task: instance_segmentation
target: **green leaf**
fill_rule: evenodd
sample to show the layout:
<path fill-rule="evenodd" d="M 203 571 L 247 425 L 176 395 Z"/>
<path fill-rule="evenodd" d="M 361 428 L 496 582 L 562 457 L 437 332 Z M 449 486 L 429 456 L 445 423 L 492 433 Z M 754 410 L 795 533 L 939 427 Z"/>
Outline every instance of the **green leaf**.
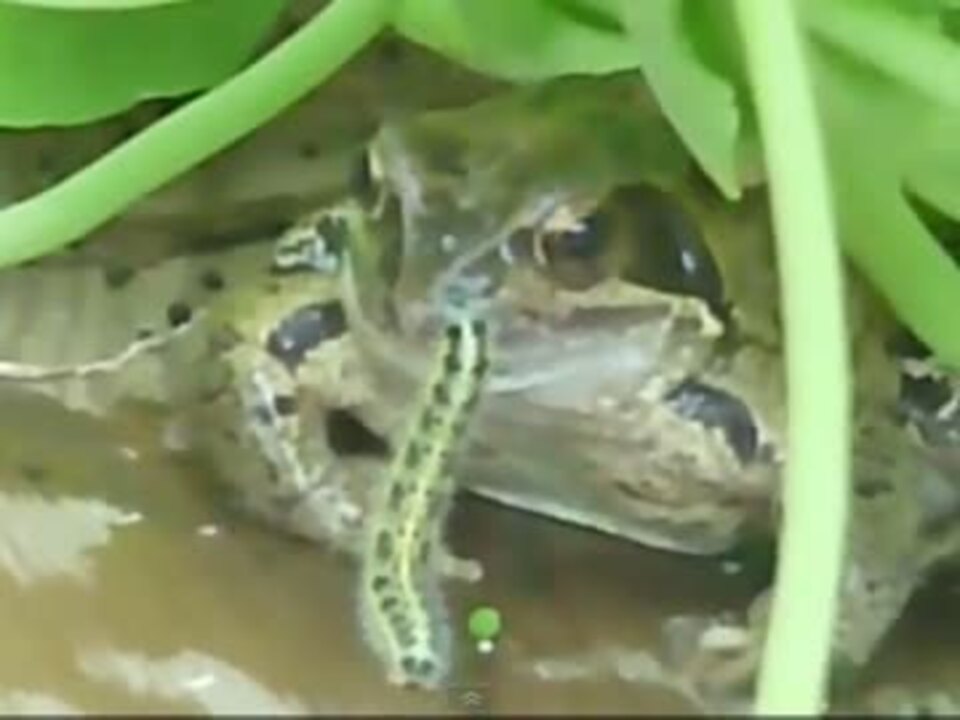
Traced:
<path fill-rule="evenodd" d="M 704 170 L 729 198 L 738 198 L 740 191 L 737 162 L 737 145 L 739 122 L 739 112 L 733 87 L 729 81 L 704 63 L 696 52 L 684 27 L 682 0 L 622 0 L 622 16 L 635 42 L 641 65 L 665 113 Z"/>
<path fill-rule="evenodd" d="M 302 98 L 352 58 L 387 26 L 392 0 L 333 0 L 298 30 L 251 65 L 193 101 L 173 111 L 78 172 L 41 193 L 0 210 L 0 267 L 17 263 L 50 253 L 85 235 L 125 210 L 131 204 L 248 134 Z"/>
<path fill-rule="evenodd" d="M 940 33 L 940 24 L 928 21 L 932 18 L 914 11 L 904 12 L 900 3 L 882 2 L 875 0 L 809 0 L 803 4 L 807 24 L 819 40 L 843 50 L 859 60 L 870 64 L 881 72 L 943 104 L 960 110 L 960 45 Z"/>
<path fill-rule="evenodd" d="M 113 11 L 75 9 L 83 4 L 74 2 L 74 10 L 7 3 L 0 4 L 0 125 L 15 127 L 83 123 L 116 113 L 146 98 L 179 95 L 211 87 L 240 69 L 283 8 L 286 0 L 192 0 Z"/>
<path fill-rule="evenodd" d="M 120 10 L 133 8 L 189 2 L 193 0 L 5 0 L 6 4 L 38 7 L 55 8 L 67 10 L 92 10 L 97 9 Z"/>
<path fill-rule="evenodd" d="M 960 270 L 919 219 L 904 194 L 907 187 L 928 194 L 960 196 L 960 149 L 955 140 L 960 123 L 960 111 L 942 106 L 867 64 L 854 62 L 828 47 L 820 47 L 811 55 L 818 80 L 818 97 L 822 119 L 827 133 L 830 166 L 844 246 L 859 267 L 890 302 L 899 317 L 947 363 L 960 368 L 960 329 L 954 320 L 952 308 L 960 307 Z M 955 200 L 941 209 L 951 214 L 959 209 Z"/>
<path fill-rule="evenodd" d="M 616 15 L 609 10 L 616 5 L 610 0 L 485 0 L 481 2 L 459 2 L 455 0 L 404 0 L 394 19 L 395 27 L 409 38 L 478 71 L 509 80 L 529 81 L 576 73 L 598 74 L 637 67 L 636 53 L 627 35 L 617 28 Z"/>

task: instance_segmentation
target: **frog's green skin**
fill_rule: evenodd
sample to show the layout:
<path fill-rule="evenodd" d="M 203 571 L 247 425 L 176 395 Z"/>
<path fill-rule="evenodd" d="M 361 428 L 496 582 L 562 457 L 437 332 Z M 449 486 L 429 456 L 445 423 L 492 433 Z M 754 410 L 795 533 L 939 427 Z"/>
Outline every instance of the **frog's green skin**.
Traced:
<path fill-rule="evenodd" d="M 455 459 L 454 476 L 473 490 L 506 503 L 673 551 L 711 555 L 732 547 L 746 527 L 773 519 L 783 444 L 784 412 L 776 281 L 762 199 L 753 195 L 734 208 L 719 200 L 703 181 L 642 88 L 626 78 L 611 81 L 575 80 L 524 91 L 461 111 L 437 112 L 381 131 L 371 149 L 374 196 L 308 217 L 287 235 L 276 254 L 266 242 L 204 258 L 174 258 L 114 288 L 97 269 L 22 268 L 0 276 L 0 300 L 30 298 L 30 317 L 43 317 L 42 333 L 3 327 L 0 345 L 8 358 L 45 365 L 87 361 L 117 353 L 141 327 L 164 328 L 173 301 L 189 303 L 197 326 L 163 351 L 143 356 L 112 377 L 38 385 L 76 405 L 102 408 L 128 395 L 173 401 L 183 412 L 191 443 L 208 452 L 258 511 L 286 528 L 355 551 L 387 447 L 399 447 L 416 397 L 427 379 L 436 339 L 461 300 L 489 326 L 494 360 L 467 446 Z M 858 372 L 855 513 L 836 646 L 839 657 L 863 664 L 929 568 L 954 550 L 955 466 L 933 460 L 914 428 L 956 454 L 956 417 L 898 397 L 902 364 L 885 349 L 896 328 L 880 303 L 856 284 L 850 298 Z M 320 304 L 329 311 L 299 363 L 284 363 L 269 348 L 269 337 L 299 309 Z M 347 417 L 378 440 L 348 454 L 337 444 L 334 418 Z M 344 241 L 350 247 L 342 286 L 332 246 Z M 219 292 L 200 280 L 211 266 L 226 280 Z M 58 317 L 76 330 L 64 343 Z M 909 428 L 897 421 L 898 408 L 908 410 Z M 64 313 L 81 306 L 89 322 Z M 380 513 L 365 524 L 389 523 Z"/>

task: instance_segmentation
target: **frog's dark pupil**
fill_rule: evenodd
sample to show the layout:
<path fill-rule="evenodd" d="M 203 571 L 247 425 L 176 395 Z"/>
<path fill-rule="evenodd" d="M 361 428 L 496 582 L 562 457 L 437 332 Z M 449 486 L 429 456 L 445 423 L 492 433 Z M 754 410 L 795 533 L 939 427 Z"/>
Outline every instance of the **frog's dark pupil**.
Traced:
<path fill-rule="evenodd" d="M 192 317 L 192 311 L 188 304 L 181 301 L 176 301 L 167 306 L 167 318 L 171 327 L 179 327 L 189 322 Z"/>
<path fill-rule="evenodd" d="M 551 260 L 556 260 L 569 258 L 579 260 L 592 260 L 601 255 L 607 246 L 608 239 L 605 224 L 601 215 L 593 215 L 579 220 L 579 227 L 565 231 L 548 240 L 546 248 L 548 256 Z"/>
<path fill-rule="evenodd" d="M 203 288 L 212 292 L 216 292 L 223 289 L 225 285 L 225 281 L 222 275 L 214 269 L 208 269 L 201 274 L 200 281 Z"/>
<path fill-rule="evenodd" d="M 344 309 L 339 302 L 331 301 L 324 303 L 313 303 L 300 307 L 285 317 L 269 335 L 266 342 L 267 351 L 285 365 L 289 371 L 294 372 L 309 352 L 325 341 L 339 337 L 346 331 L 346 319 Z"/>

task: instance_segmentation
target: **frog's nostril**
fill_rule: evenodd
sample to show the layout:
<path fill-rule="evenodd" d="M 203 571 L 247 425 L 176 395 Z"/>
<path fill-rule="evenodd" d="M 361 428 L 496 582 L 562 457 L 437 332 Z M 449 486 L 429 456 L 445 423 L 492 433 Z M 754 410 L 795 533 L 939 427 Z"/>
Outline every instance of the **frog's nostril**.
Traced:
<path fill-rule="evenodd" d="M 746 405 L 740 400 L 724 390 L 693 380 L 687 379 L 671 390 L 665 398 L 667 402 L 679 415 L 699 422 L 708 427 L 715 427 L 720 429 L 741 462 L 747 463 L 756 459 L 758 450 L 758 431 L 753 417 Z"/>

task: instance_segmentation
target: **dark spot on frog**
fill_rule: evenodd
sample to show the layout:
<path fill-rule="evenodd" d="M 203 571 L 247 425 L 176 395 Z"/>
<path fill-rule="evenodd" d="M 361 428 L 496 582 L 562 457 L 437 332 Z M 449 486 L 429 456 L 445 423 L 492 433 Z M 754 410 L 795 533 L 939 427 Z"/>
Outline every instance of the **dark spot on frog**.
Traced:
<path fill-rule="evenodd" d="M 297 398 L 292 395 L 277 395 L 274 399 L 274 408 L 277 414 L 281 416 L 290 416 L 296 414 L 298 407 Z"/>
<path fill-rule="evenodd" d="M 297 148 L 297 152 L 298 156 L 306 160 L 311 160 L 317 158 L 319 155 L 319 149 L 315 142 L 310 141 L 306 141 L 299 144 Z"/>
<path fill-rule="evenodd" d="M 668 405 L 681 416 L 721 430 L 740 461 L 746 463 L 755 460 L 758 447 L 758 431 L 753 417 L 745 403 L 724 390 L 689 379 L 682 382 L 671 390 L 665 398 Z"/>
<path fill-rule="evenodd" d="M 21 473 L 25 480 L 26 480 L 32 484 L 41 484 L 48 479 L 48 471 L 41 466 L 30 463 L 24 463 L 20 468 Z"/>
<path fill-rule="evenodd" d="M 104 269 L 104 281 L 108 288 L 115 290 L 120 289 L 129 283 L 135 275 L 135 271 L 131 267 L 124 265 L 113 265 Z"/>
<path fill-rule="evenodd" d="M 206 290 L 212 292 L 217 292 L 221 290 L 225 287 L 225 279 L 221 273 L 214 269 L 208 269 L 203 271 L 200 277 L 200 285 Z"/>
<path fill-rule="evenodd" d="M 347 328 L 345 313 L 342 305 L 334 300 L 329 302 L 308 304 L 295 310 L 282 319 L 275 329 L 268 336 L 266 342 L 266 350 L 286 367 L 293 374 L 310 351 L 316 348 L 323 342 L 343 335 Z"/>
<path fill-rule="evenodd" d="M 367 427 L 354 413 L 347 409 L 332 409 L 326 414 L 325 421 L 327 441 L 333 452 L 340 456 L 362 456 L 385 457 L 389 455 L 390 449 L 387 441 Z"/>
<path fill-rule="evenodd" d="M 136 331 L 135 335 L 136 339 L 142 341 L 151 338 L 154 334 L 153 330 L 145 327 L 141 327 Z"/>
<path fill-rule="evenodd" d="M 189 305 L 181 301 L 175 301 L 167 306 L 166 312 L 168 323 L 174 328 L 179 327 L 187 323 L 191 320 L 193 313 Z"/>

